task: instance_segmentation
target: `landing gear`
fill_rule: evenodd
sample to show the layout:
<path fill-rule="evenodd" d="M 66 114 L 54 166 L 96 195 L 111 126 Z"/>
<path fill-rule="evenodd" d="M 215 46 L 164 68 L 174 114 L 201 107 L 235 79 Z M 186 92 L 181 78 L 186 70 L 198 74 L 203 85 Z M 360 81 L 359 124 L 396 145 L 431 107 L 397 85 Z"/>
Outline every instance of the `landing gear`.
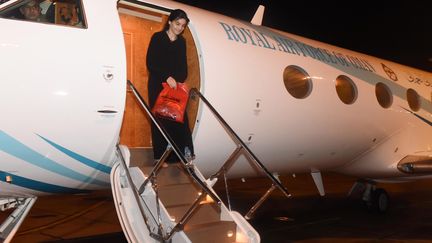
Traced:
<path fill-rule="evenodd" d="M 389 197 L 387 193 L 384 189 L 376 187 L 376 182 L 369 180 L 358 180 L 353 186 L 350 191 L 348 195 L 350 197 L 354 197 L 359 195 L 364 203 L 364 204 L 369 211 L 380 213 L 384 213 L 388 210 L 389 206 Z"/>
<path fill-rule="evenodd" d="M 385 213 L 387 210 L 389 206 L 389 197 L 387 193 L 384 189 L 379 188 L 373 191 L 372 192 L 371 198 L 370 202 L 367 202 L 368 209 L 379 213 Z"/>

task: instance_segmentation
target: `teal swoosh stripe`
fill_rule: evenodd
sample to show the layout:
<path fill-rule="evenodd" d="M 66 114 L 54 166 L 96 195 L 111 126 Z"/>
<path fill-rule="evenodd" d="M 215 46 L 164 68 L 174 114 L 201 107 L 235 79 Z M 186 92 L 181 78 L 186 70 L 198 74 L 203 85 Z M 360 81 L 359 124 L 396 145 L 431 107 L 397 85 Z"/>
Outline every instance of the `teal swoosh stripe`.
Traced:
<path fill-rule="evenodd" d="M 66 177 L 83 182 L 101 186 L 108 187 L 110 184 L 106 182 L 94 179 L 94 178 L 84 175 L 68 168 L 44 156 L 28 147 L 12 137 L 7 134 L 3 131 L 0 131 L 0 149 L 11 155 L 21 159 L 34 165 L 47 170 Z"/>
<path fill-rule="evenodd" d="M 30 189 L 48 193 L 84 193 L 91 192 L 88 190 L 84 190 L 65 187 L 60 186 L 42 182 L 30 179 L 1 171 L 0 172 L 0 181 L 6 182 L 6 176 L 11 176 L 12 180 L 11 184 L 14 185 Z"/>
<path fill-rule="evenodd" d="M 38 136 L 50 144 L 57 149 L 74 159 L 88 166 L 103 172 L 109 174 L 112 168 L 92 160 L 80 155 L 57 144 L 39 135 Z"/>
<path fill-rule="evenodd" d="M 432 122 L 421 116 L 409 110 L 402 107 L 401 108 L 409 112 L 424 122 L 431 126 L 432 126 Z"/>

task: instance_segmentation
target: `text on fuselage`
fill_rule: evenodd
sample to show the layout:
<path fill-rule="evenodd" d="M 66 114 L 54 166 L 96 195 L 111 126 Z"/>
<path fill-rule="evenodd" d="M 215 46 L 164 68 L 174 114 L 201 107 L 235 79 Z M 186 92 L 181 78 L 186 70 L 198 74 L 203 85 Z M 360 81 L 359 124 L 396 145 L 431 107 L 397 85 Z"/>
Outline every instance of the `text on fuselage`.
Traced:
<path fill-rule="evenodd" d="M 374 68 L 367 60 L 357 57 L 351 55 L 347 55 L 322 48 L 318 48 L 283 36 L 273 32 L 266 30 L 261 31 L 227 24 L 222 22 L 219 22 L 226 33 L 228 40 L 251 45 L 300 56 L 309 57 L 321 61 L 347 67 L 353 67 L 357 69 L 360 69 L 371 72 L 375 72 Z"/>

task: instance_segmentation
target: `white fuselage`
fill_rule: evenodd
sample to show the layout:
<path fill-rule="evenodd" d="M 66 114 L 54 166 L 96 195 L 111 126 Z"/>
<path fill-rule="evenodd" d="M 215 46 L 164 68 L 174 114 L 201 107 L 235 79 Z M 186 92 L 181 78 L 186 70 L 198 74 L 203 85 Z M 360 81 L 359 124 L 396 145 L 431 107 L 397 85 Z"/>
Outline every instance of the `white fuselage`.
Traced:
<path fill-rule="evenodd" d="M 3 31 L 0 43 L 0 50 L 2 73 L 0 94 L 3 101 L 0 106 L 2 111 L 0 138 L 1 144 L 0 159 L 1 163 L 0 170 L 4 175 L 11 175 L 13 181 L 10 185 L 2 182 L 0 188 L 1 192 L 73 192 L 77 189 L 95 189 L 109 186 L 109 169 L 115 161 L 115 147 L 124 111 L 125 93 L 125 55 L 121 29 L 117 14 L 115 1 L 94 2 L 88 0 L 85 7 L 88 13 L 103 12 L 99 15 L 88 14 L 89 29 L 84 29 L 10 19 L 0 19 L 0 27 Z M 112 80 L 106 80 L 103 75 L 110 71 L 113 75 Z M 118 113 L 100 113 L 99 110 L 112 110 Z M 69 154 L 61 151 L 60 147 L 69 150 Z"/>
<path fill-rule="evenodd" d="M 396 168 L 397 163 L 408 154 L 432 156 L 432 128 L 415 114 L 431 122 L 431 96 L 432 75 L 415 69 L 279 31 L 233 19 L 169 1 L 144 1 L 167 9 L 182 8 L 187 12 L 191 20 L 189 27 L 194 38 L 199 56 L 201 91 L 270 171 L 281 173 L 302 173 L 314 171 L 334 171 L 361 177 L 387 179 L 407 176 Z M 125 108 L 126 84 L 126 58 L 123 36 L 115 1 L 89 0 L 83 1 L 88 27 L 83 29 L 0 18 L 0 27 L 3 31 L 0 40 L 0 65 L 3 70 L 0 89 L 2 118 L 0 124 L 0 194 L 4 196 L 64 192 L 77 192 L 109 186 L 109 169 L 118 159 L 115 152 Z M 200 105 L 193 135 L 198 166 L 206 176 L 214 173 L 236 147 L 205 106 Z M 310 94 L 302 99 L 293 98 L 284 86 L 283 74 L 285 67 L 295 65 L 308 73 L 312 81 Z M 339 100 L 335 87 L 335 81 L 340 74 L 349 77 L 355 84 L 357 93 L 355 101 L 348 105 Z M 392 92 L 393 104 L 387 109 L 380 106 L 375 95 L 375 85 L 378 81 L 386 84 Z M 229 173 L 233 176 L 257 176 L 253 170 L 242 157 Z M 407 88 L 414 89 L 420 97 L 421 110 L 411 112 L 406 96 Z M 384 70 L 383 64 L 393 70 L 399 80 L 393 82 Z M 13 179 L 11 183 L 6 182 L 6 176 Z"/>

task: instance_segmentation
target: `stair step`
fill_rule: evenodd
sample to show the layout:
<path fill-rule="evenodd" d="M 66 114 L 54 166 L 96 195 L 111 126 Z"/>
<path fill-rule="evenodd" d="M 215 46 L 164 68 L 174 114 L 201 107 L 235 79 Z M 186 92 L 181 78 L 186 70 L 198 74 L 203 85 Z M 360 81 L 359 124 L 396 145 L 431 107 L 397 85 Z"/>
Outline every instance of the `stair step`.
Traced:
<path fill-rule="evenodd" d="M 174 185 L 162 186 L 158 188 L 159 193 L 159 197 L 162 202 L 165 206 L 166 207 L 170 207 L 180 205 L 190 205 L 197 199 L 199 190 L 196 188 L 191 184 L 176 184 L 178 185 Z"/>
<path fill-rule="evenodd" d="M 158 173 L 157 180 L 158 185 L 168 185 L 183 184 L 192 183 L 192 179 L 190 179 L 188 174 L 177 164 L 168 164 L 168 167 L 164 168 L 164 167 L 160 169 Z M 144 174 L 148 176 L 153 168 L 153 166 L 143 166 L 139 168 L 144 172 Z"/>
<path fill-rule="evenodd" d="M 219 221 L 217 222 L 195 225 L 185 228 L 185 232 L 191 241 L 192 242 L 221 243 L 232 243 L 236 242 L 236 224 L 232 221 Z"/>
<path fill-rule="evenodd" d="M 130 154 L 130 160 L 129 167 L 149 166 L 153 165 L 154 163 L 153 149 L 150 147 L 138 147 L 134 148 L 129 148 Z"/>
<path fill-rule="evenodd" d="M 187 222 L 185 227 L 187 228 L 193 225 L 208 223 L 214 222 L 220 220 L 220 208 L 216 204 L 212 203 L 206 203 L 200 205 L 192 215 L 190 219 Z M 167 210 L 177 223 L 180 220 L 190 207 L 192 205 L 182 205 L 178 206 L 167 207 Z"/>
<path fill-rule="evenodd" d="M 199 196 L 200 188 L 193 183 L 193 179 L 189 177 L 188 173 L 184 171 L 180 164 L 168 164 L 168 167 L 161 168 L 158 174 L 156 182 L 160 200 L 167 210 L 170 216 L 172 216 L 177 223 L 180 220 L 193 203 Z M 221 209 L 213 202 L 208 202 L 200 204 L 184 227 L 184 231 L 192 242 L 225 243 L 236 243 L 236 224 L 232 221 L 220 221 L 220 213 Z M 137 166 L 144 174 L 148 176 L 153 168 L 153 160 L 152 155 L 148 150 L 142 149 L 136 149 L 131 152 L 131 166 Z"/>

